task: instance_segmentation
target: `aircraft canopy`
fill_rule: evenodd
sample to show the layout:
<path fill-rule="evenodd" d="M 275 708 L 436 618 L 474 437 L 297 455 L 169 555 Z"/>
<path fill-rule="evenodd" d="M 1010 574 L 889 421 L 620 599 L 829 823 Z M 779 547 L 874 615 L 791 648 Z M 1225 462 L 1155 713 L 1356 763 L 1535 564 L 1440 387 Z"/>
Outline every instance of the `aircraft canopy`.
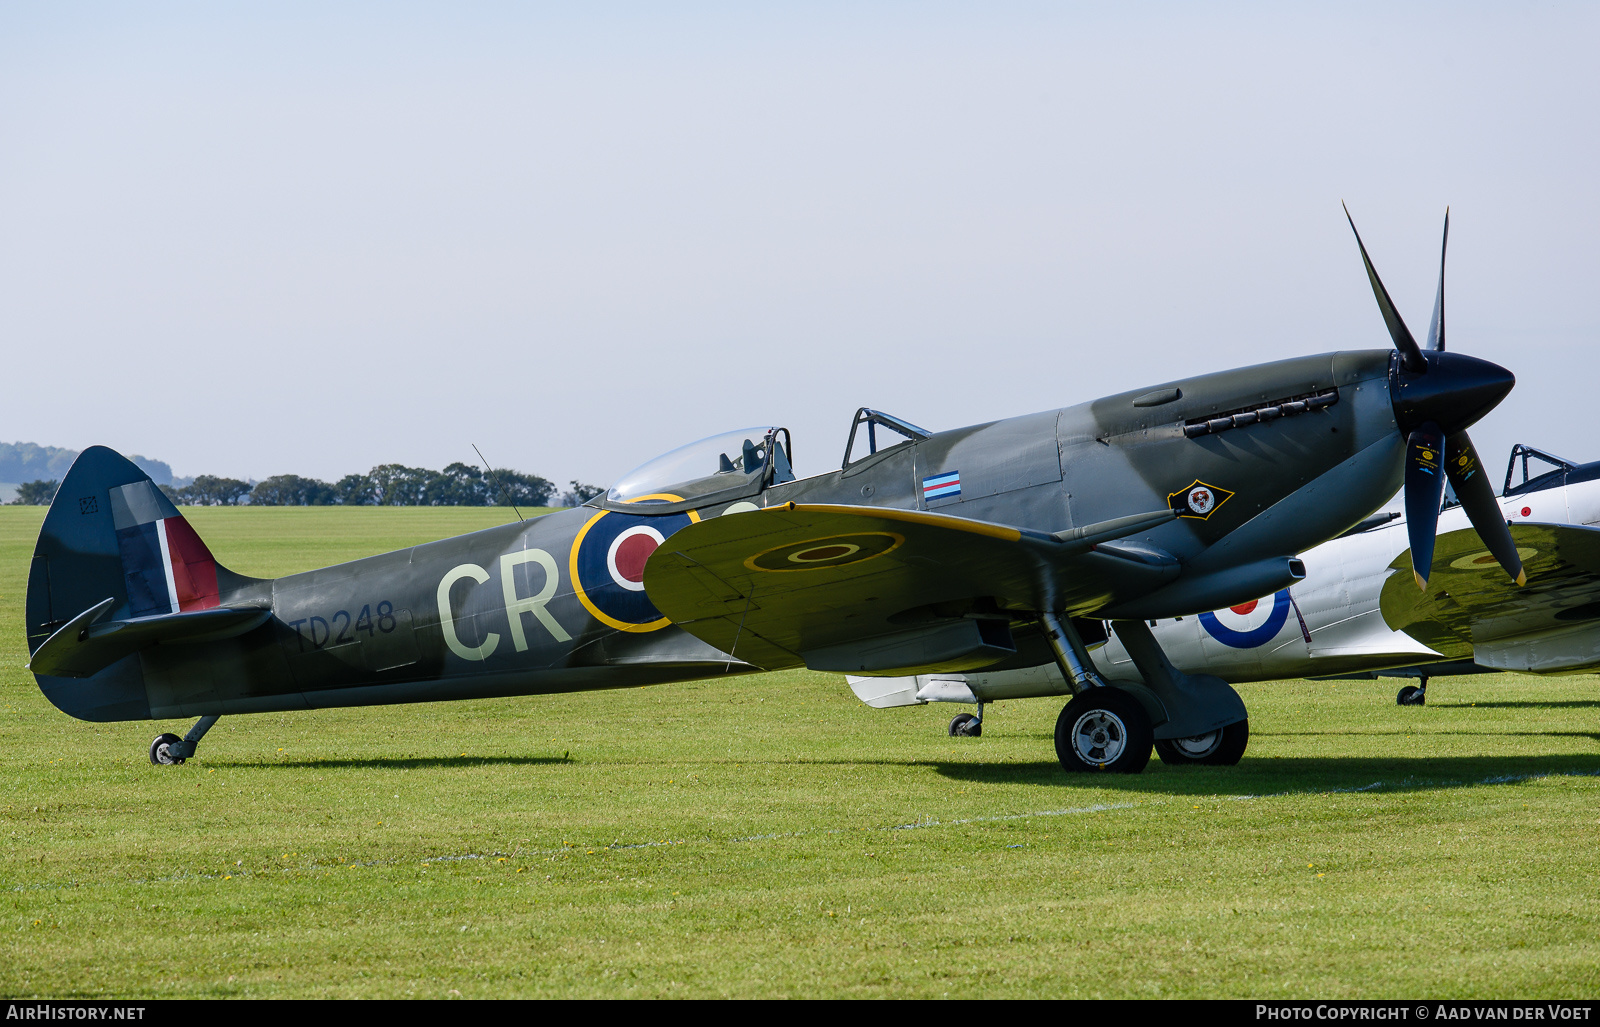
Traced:
<path fill-rule="evenodd" d="M 759 475 L 761 486 L 795 479 L 785 446 L 789 436 L 787 429 L 770 426 L 758 426 L 718 434 L 683 446 L 650 460 L 622 477 L 606 493 L 610 503 L 634 503 L 643 500 L 665 500 L 666 495 L 688 499 L 730 489 Z M 765 473 L 770 462 L 772 469 L 770 480 Z"/>

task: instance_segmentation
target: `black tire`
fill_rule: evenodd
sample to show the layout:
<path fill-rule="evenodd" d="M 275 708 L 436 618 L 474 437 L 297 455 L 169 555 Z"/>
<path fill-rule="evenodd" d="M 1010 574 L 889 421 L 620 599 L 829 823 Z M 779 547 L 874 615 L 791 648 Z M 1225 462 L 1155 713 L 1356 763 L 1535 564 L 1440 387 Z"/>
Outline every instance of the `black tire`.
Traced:
<path fill-rule="evenodd" d="M 982 729 L 982 721 L 971 713 L 962 713 L 953 718 L 948 727 L 949 737 L 981 737 Z"/>
<path fill-rule="evenodd" d="M 1201 736 L 1190 738 L 1154 741 L 1155 751 L 1163 763 L 1170 765 L 1198 765 L 1233 766 L 1239 762 L 1248 744 L 1249 734 L 1247 718 Z"/>
<path fill-rule="evenodd" d="M 1056 750 L 1062 767 L 1069 772 L 1140 773 L 1149 761 L 1153 742 L 1152 726 L 1140 702 L 1128 694 L 1113 687 L 1098 687 L 1087 690 L 1068 703 L 1058 718 L 1055 735 Z"/>
<path fill-rule="evenodd" d="M 1425 689 L 1412 685 L 1408 685 L 1401 688 L 1397 694 L 1396 703 L 1401 706 L 1416 706 L 1425 705 Z"/>
<path fill-rule="evenodd" d="M 184 764 L 185 758 L 173 756 L 169 750 L 170 746 L 182 740 L 174 734 L 166 733 L 156 737 L 150 745 L 149 756 L 151 763 L 159 766 Z"/>

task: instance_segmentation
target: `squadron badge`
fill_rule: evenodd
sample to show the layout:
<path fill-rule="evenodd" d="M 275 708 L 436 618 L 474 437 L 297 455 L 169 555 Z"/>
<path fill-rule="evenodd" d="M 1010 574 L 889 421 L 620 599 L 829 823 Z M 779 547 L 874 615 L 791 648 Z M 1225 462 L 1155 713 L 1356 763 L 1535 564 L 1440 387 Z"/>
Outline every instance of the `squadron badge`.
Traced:
<path fill-rule="evenodd" d="M 1181 517 L 1205 520 L 1219 507 L 1229 499 L 1234 496 L 1234 492 L 1208 484 L 1197 479 L 1187 488 L 1169 495 L 1169 505 Z"/>

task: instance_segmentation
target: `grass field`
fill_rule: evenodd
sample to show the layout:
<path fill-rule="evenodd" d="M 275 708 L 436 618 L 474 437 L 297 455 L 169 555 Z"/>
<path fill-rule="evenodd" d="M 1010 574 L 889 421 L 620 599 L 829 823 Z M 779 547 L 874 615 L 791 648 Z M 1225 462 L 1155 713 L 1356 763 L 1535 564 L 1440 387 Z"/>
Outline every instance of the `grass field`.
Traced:
<path fill-rule="evenodd" d="M 1394 706 L 1395 682 L 1288 682 L 1241 687 L 1251 711 L 1252 745 L 1238 768 L 1164 768 L 1117 780 L 1063 774 L 1050 743 L 1059 700 L 1016 701 L 991 708 L 982 739 L 945 738 L 951 706 L 875 712 L 859 704 L 839 676 L 805 672 L 567 696 L 224 718 L 185 767 L 152 768 L 145 747 L 171 723 L 83 724 L 50 708 L 27 673 L 21 610 L 26 568 L 42 509 L 0 508 L 0 824 L 0 992 L 6 996 L 289 997 L 990 997 L 1307 996 L 1592 997 L 1600 992 L 1600 690 L 1594 677 L 1438 679 L 1425 709 Z M 248 574 L 282 574 L 500 522 L 500 510 L 193 510 L 192 521 L 224 563 Z"/>

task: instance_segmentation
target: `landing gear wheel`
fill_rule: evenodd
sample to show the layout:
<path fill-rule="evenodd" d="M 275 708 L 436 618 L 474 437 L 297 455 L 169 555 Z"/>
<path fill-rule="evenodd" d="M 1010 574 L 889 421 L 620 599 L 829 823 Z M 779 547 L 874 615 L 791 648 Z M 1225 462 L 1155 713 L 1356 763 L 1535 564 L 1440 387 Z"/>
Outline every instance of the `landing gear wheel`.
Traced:
<path fill-rule="evenodd" d="M 1058 718 L 1054 740 L 1059 760 L 1064 770 L 1076 772 L 1140 773 L 1149 761 L 1153 740 L 1152 728 L 1148 716 L 1137 699 L 1111 686 L 1087 689 L 1068 703 Z"/>
<path fill-rule="evenodd" d="M 1163 763 L 1171 765 L 1211 765 L 1230 766 L 1238 764 L 1247 746 L 1249 737 L 1248 720 L 1242 720 L 1211 732 L 1188 738 L 1155 741 L 1155 750 Z"/>
<path fill-rule="evenodd" d="M 962 713 L 953 718 L 948 727 L 948 734 L 952 737 L 980 737 L 982 732 L 982 723 L 980 719 L 972 714 Z"/>
<path fill-rule="evenodd" d="M 1425 705 L 1425 689 L 1417 686 L 1409 685 L 1400 688 L 1396 700 L 1398 706 L 1416 706 Z"/>
<path fill-rule="evenodd" d="M 169 748 L 182 740 L 174 734 L 166 733 L 155 738 L 150 745 L 149 756 L 151 763 L 155 765 L 176 765 L 185 763 L 184 758 L 173 755 Z"/>

